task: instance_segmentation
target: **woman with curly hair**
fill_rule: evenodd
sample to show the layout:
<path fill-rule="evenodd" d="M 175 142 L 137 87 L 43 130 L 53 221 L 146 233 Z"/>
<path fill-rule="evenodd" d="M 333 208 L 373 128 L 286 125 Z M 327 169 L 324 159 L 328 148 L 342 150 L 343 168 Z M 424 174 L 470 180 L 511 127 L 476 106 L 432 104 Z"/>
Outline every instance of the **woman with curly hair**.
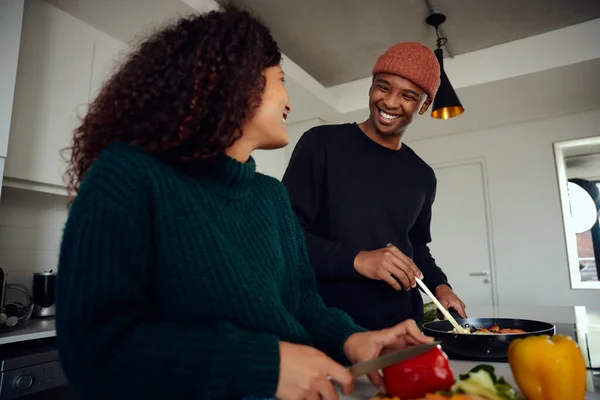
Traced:
<path fill-rule="evenodd" d="M 246 12 L 230 8 L 184 19 L 152 36 L 133 52 L 102 89 L 74 134 L 67 179 L 73 199 L 62 242 L 59 265 L 56 323 L 62 366 L 76 394 L 85 399 L 202 399 L 258 397 L 337 399 L 332 381 L 339 383 L 346 394 L 352 390 L 353 378 L 341 364 L 367 360 L 388 349 L 429 342 L 410 321 L 384 331 L 366 332 L 341 311 L 326 308 L 317 293 L 314 274 L 307 257 L 303 233 L 291 209 L 285 189 L 279 181 L 256 172 L 252 150 L 281 148 L 289 143 L 284 122 L 290 108 L 280 65 L 281 54 L 268 29 Z M 380 376 L 372 375 L 372 382 L 381 384 Z"/>

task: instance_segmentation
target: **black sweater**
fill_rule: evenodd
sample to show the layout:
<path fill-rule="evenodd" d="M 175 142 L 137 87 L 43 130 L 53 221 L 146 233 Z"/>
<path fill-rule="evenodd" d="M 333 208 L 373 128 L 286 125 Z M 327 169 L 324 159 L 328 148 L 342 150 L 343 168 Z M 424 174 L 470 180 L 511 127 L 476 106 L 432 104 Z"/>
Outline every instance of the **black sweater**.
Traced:
<path fill-rule="evenodd" d="M 366 279 L 356 273 L 353 267 L 354 258 L 362 250 L 373 250 L 385 247 L 387 243 L 392 243 L 415 262 L 424 275 L 424 282 L 433 292 L 439 284 L 447 284 L 447 277 L 436 264 L 429 250 L 431 213 L 436 189 L 435 172 L 405 144 L 398 150 L 390 150 L 374 142 L 364 134 L 356 123 L 315 127 L 304 134 L 296 146 L 283 180 L 288 190 L 294 210 L 305 232 L 309 256 L 317 274 L 319 292 L 327 305 L 345 310 L 356 322 L 369 329 L 379 329 L 391 326 L 408 318 L 423 319 L 423 304 L 420 293 L 416 290 L 395 292 L 386 282 Z"/>

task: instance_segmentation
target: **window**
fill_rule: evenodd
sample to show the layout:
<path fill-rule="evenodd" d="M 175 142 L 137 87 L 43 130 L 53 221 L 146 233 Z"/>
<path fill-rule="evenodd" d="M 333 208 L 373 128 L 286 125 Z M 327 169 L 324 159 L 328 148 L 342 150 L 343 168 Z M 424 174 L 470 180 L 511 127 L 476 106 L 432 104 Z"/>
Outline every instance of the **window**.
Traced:
<path fill-rule="evenodd" d="M 554 147 L 558 181 L 568 258 L 568 265 L 571 283 L 571 287 L 575 289 L 600 289 L 600 212 L 600 137 L 587 138 L 554 143 Z"/>

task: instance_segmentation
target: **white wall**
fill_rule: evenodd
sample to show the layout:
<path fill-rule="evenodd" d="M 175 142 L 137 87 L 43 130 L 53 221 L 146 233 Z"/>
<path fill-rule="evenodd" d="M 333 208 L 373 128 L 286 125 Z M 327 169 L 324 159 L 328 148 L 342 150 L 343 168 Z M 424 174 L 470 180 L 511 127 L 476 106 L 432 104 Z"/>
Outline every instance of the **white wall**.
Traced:
<path fill-rule="evenodd" d="M 285 159 L 284 168 L 286 168 L 288 164 L 294 149 L 300 138 L 305 132 L 312 128 L 316 126 L 325 124 L 325 121 L 319 118 L 315 118 L 308 120 L 302 121 L 288 126 L 288 133 L 290 140 L 289 144 L 285 149 Z"/>
<path fill-rule="evenodd" d="M 287 129 L 290 141 L 288 145 L 283 149 L 271 150 L 256 150 L 252 155 L 257 163 L 257 171 L 276 178 L 280 180 L 282 179 L 293 150 L 302 134 L 314 126 L 323 124 L 324 123 L 321 119 L 317 118 L 288 125 Z"/>
<path fill-rule="evenodd" d="M 406 141 L 424 160 L 433 165 L 440 163 L 475 158 L 484 158 L 487 166 L 487 173 L 491 202 L 493 242 L 500 305 L 514 303 L 552 305 L 600 305 L 600 291 L 570 289 L 566 249 L 552 142 L 600 135 L 600 110 L 586 112 L 472 132 L 463 133 L 419 140 Z M 468 192 L 457 195 L 468 196 Z M 448 271 L 452 266 L 445 266 Z"/>
<path fill-rule="evenodd" d="M 57 269 L 59 250 L 63 227 L 67 217 L 66 197 L 61 196 L 5 187 L 2 194 L 2 199 L 0 203 L 0 265 L 8 274 L 8 282 L 24 284 L 31 289 L 32 273 Z"/>
<path fill-rule="evenodd" d="M 278 149 L 276 150 L 257 150 L 252 153 L 252 155 L 256 162 L 258 172 L 274 177 L 280 180 L 282 179 L 285 162 L 285 149 Z"/>

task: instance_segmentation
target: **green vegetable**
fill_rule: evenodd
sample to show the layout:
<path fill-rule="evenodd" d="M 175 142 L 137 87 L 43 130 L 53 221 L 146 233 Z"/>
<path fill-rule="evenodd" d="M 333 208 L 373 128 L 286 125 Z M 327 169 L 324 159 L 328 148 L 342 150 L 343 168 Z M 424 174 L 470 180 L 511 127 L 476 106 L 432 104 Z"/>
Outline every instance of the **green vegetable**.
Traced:
<path fill-rule="evenodd" d="M 418 324 L 418 327 L 422 330 L 423 325 L 426 323 L 435 321 L 437 317 L 437 308 L 433 302 L 429 302 L 424 304 L 424 317 L 422 321 Z"/>
<path fill-rule="evenodd" d="M 518 399 L 522 398 L 518 396 L 512 386 L 506 383 L 502 384 L 497 383 L 495 386 L 496 386 L 496 390 L 498 395 L 503 399 L 513 400 L 514 399 Z"/>
<path fill-rule="evenodd" d="M 473 368 L 466 374 L 461 374 L 458 381 L 452 387 L 449 394 L 453 394 L 464 393 L 470 395 L 476 395 L 489 400 L 522 400 L 523 398 L 516 395 L 515 390 L 502 378 L 497 378 L 493 367 L 486 364 L 482 364 Z"/>
<path fill-rule="evenodd" d="M 468 378 L 459 380 L 455 384 L 451 390 L 456 389 L 471 395 L 478 395 L 491 400 L 503 400 L 497 394 L 494 382 L 488 372 L 482 369 L 480 370 L 469 374 Z"/>
<path fill-rule="evenodd" d="M 464 380 L 468 379 L 470 374 L 475 373 L 482 370 L 486 372 L 490 377 L 493 383 L 495 384 L 498 380 L 495 374 L 495 370 L 493 366 L 486 364 L 480 364 L 471 369 L 468 374 L 461 374 L 459 377 L 460 380 Z M 502 377 L 503 383 L 505 383 L 503 378 Z"/>

